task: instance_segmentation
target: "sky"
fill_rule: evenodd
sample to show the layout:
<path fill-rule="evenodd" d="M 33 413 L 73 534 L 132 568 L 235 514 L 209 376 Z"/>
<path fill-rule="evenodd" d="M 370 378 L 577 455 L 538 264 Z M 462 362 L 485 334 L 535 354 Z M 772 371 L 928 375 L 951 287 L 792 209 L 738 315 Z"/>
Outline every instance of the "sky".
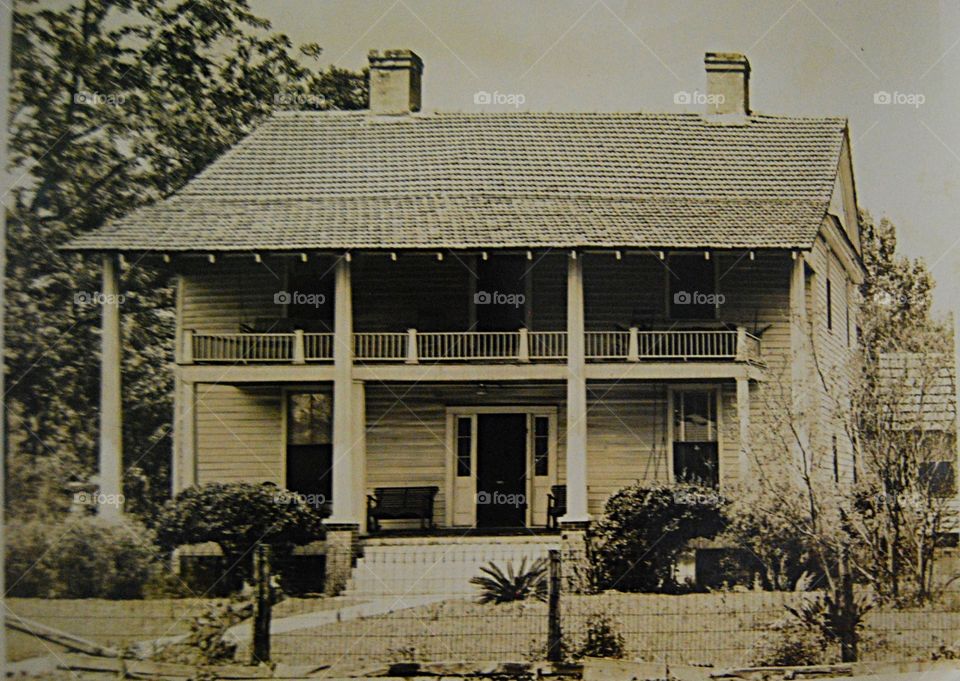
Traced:
<path fill-rule="evenodd" d="M 751 62 L 751 107 L 757 113 L 808 116 L 841 116 L 849 118 L 859 204 L 876 218 L 887 217 L 897 225 L 903 254 L 924 258 L 938 282 L 934 300 L 938 311 L 960 310 L 960 82 L 960 0 L 352 0 L 250 0 L 253 10 L 298 44 L 316 42 L 325 49 L 320 61 L 355 70 L 365 66 L 368 49 L 412 48 L 424 60 L 423 107 L 425 111 L 499 111 L 700 112 L 700 103 L 683 104 L 683 93 L 705 92 L 703 57 L 706 51 L 744 52 Z M 499 106 L 474 102 L 477 92 L 500 93 Z"/>

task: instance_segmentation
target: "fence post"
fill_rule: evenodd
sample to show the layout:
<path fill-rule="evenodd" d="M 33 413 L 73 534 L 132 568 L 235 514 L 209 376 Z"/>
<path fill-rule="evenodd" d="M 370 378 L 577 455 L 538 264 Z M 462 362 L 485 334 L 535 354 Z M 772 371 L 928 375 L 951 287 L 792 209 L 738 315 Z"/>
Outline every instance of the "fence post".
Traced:
<path fill-rule="evenodd" d="M 407 349 L 405 363 L 410 364 L 418 364 L 418 349 L 417 330 L 412 328 L 407 330 Z"/>
<path fill-rule="evenodd" d="M 560 618 L 561 563 L 560 551 L 552 548 L 549 552 L 548 591 L 548 626 L 547 659 L 551 662 L 561 662 L 563 657 L 562 632 Z"/>
<path fill-rule="evenodd" d="M 255 600 L 254 604 L 252 664 L 258 664 L 270 661 L 270 634 L 272 595 L 271 578 L 269 560 L 269 549 L 265 544 L 258 543 L 254 552 Z"/>

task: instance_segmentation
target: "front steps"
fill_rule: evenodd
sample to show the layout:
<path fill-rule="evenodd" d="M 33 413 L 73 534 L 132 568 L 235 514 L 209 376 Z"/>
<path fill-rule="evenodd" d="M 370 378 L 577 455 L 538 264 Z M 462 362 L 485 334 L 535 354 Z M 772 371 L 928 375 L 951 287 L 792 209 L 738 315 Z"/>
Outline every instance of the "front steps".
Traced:
<path fill-rule="evenodd" d="M 527 568 L 537 558 L 546 558 L 550 549 L 560 549 L 559 535 L 520 535 L 516 536 L 473 536 L 369 538 L 361 540 L 362 556 L 357 561 L 344 594 L 358 597 L 379 596 L 445 595 L 464 596 L 477 594 L 477 588 L 469 583 L 470 579 L 480 574 L 480 568 L 494 561 L 504 572 L 510 562 L 516 571 L 525 557 Z"/>

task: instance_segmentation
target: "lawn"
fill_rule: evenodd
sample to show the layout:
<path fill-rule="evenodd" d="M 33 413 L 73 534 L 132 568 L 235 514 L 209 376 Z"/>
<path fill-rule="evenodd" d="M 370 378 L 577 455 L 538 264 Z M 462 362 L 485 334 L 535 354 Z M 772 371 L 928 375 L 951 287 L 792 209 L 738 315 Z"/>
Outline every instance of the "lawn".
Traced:
<path fill-rule="evenodd" d="M 527 602 L 497 605 L 456 600 L 403 610 L 379 616 L 282 634 L 272 639 L 274 659 L 292 664 L 325 663 L 344 671 L 368 668 L 400 661 L 464 661 L 473 663 L 529 660 L 542 655 L 547 637 L 547 611 L 545 603 Z M 675 595 L 610 593 L 593 596 L 565 596 L 562 601 L 562 626 L 566 639 L 575 644 L 585 638 L 588 623 L 602 613 L 610 618 L 624 640 L 626 658 L 726 667 L 751 665 L 759 641 L 770 634 L 772 626 L 788 617 L 784 605 L 795 604 L 811 594 L 758 592 Z M 960 608 L 939 606 L 923 611 L 876 611 L 869 613 L 861 658 L 866 661 L 925 659 L 945 641 L 956 645 L 960 632 Z"/>
<path fill-rule="evenodd" d="M 12 613 L 73 634 L 102 645 L 117 647 L 123 647 L 142 641 L 188 633 L 191 619 L 203 612 L 206 606 L 223 600 L 190 598 L 124 601 L 93 599 L 84 600 L 9 598 L 4 602 Z M 333 608 L 345 607 L 361 602 L 355 599 L 337 598 L 289 598 L 276 605 L 273 610 L 273 618 L 278 618 Z M 62 651 L 60 647 L 42 641 L 34 637 L 8 629 L 8 658 L 15 661 Z"/>

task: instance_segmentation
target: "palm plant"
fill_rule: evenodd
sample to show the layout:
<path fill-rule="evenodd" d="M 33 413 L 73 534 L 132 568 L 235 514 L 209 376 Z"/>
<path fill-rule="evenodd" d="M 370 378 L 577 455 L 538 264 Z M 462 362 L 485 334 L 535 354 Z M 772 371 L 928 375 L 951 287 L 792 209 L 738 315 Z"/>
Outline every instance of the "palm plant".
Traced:
<path fill-rule="evenodd" d="M 512 561 L 507 562 L 505 571 L 494 562 L 480 568 L 482 574 L 471 579 L 470 583 L 478 587 L 481 593 L 478 599 L 480 603 L 503 603 L 533 598 L 545 602 L 547 595 L 547 563 L 545 558 L 536 559 L 528 568 L 526 564 L 526 558 L 523 558 L 515 571 Z"/>

